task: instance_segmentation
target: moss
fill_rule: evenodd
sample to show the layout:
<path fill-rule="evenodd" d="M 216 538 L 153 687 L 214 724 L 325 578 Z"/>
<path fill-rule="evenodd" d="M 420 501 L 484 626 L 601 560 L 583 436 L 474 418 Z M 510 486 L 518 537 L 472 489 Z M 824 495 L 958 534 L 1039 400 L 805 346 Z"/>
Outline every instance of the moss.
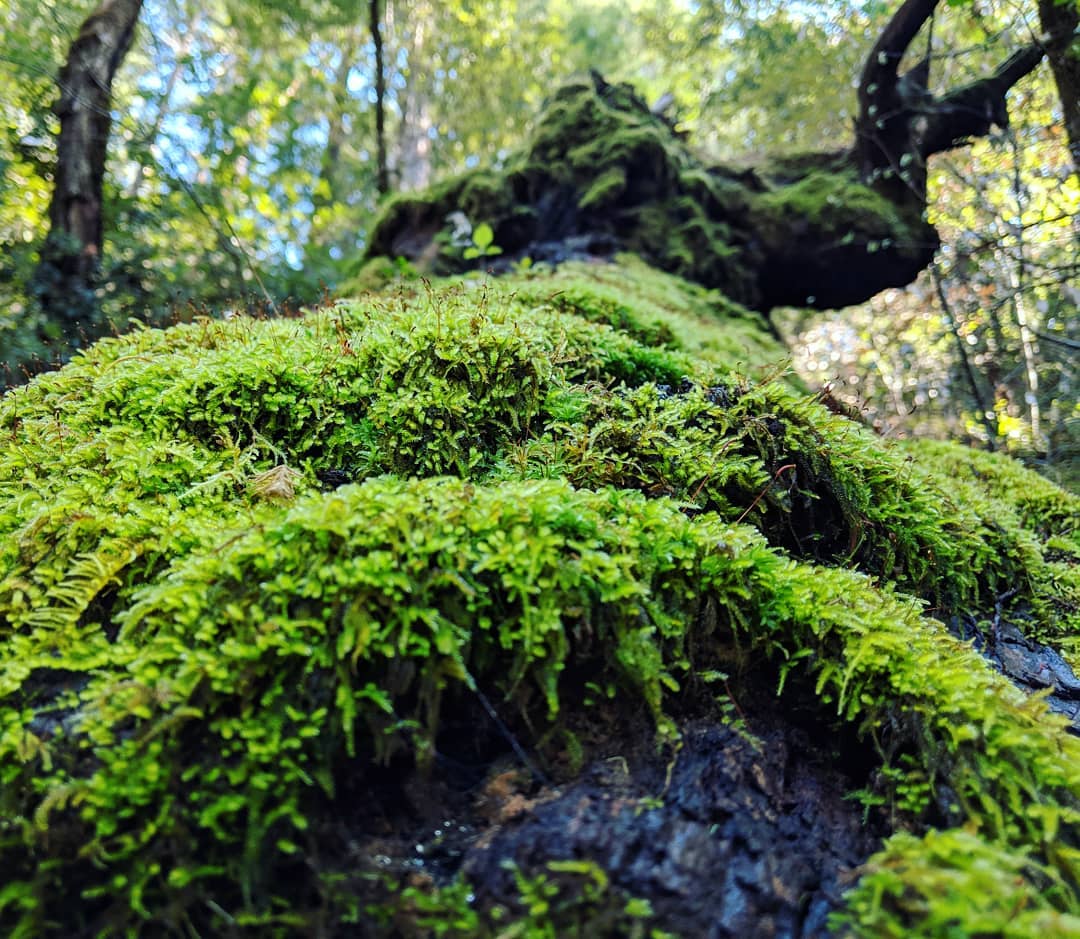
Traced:
<path fill-rule="evenodd" d="M 628 84 L 610 84 L 595 75 L 558 90 L 546 105 L 524 147 L 509 157 L 501 170 L 476 171 L 439 184 L 428 193 L 389 203 L 374 227 L 368 244 L 368 256 L 401 255 L 444 273 L 466 270 L 471 263 L 447 246 L 447 215 L 458 209 L 474 222 L 492 225 L 496 243 L 509 258 L 530 255 L 530 246 L 588 234 L 638 254 L 659 268 L 724 292 L 731 299 L 761 312 L 786 304 L 840 306 L 866 300 L 885 286 L 907 283 L 929 262 L 937 236 L 922 218 L 922 205 L 897 205 L 858 182 L 850 159 L 834 153 L 797 157 L 760 170 L 738 171 L 706 164 L 668 122 L 651 112 Z"/>
<path fill-rule="evenodd" d="M 1067 538 L 1080 549 L 1080 506 L 1072 495 L 1038 474 L 1026 469 L 1017 461 L 1001 455 L 978 451 L 950 442 L 922 440 L 908 444 L 913 452 L 932 461 L 940 473 L 974 482 L 996 501 L 1007 505 L 1014 511 L 1020 524 L 1037 536 L 1044 539 L 1056 536 Z"/>
<path fill-rule="evenodd" d="M 906 445 L 914 457 L 937 474 L 950 477 L 968 505 L 979 506 L 980 515 L 995 522 L 992 538 L 1001 553 L 1019 561 L 1016 578 L 1003 593 L 1018 593 L 1035 608 L 1034 622 L 1027 625 L 1027 631 L 1040 639 L 1051 640 L 1074 663 L 1080 662 L 1080 503 L 1075 497 L 1008 457 L 983 452 L 973 453 L 967 448 L 949 442 L 915 441 Z"/>
<path fill-rule="evenodd" d="M 437 934 L 455 939 L 485 939 L 507 935 L 507 922 L 513 920 L 513 935 L 531 939 L 571 936 L 650 939 L 671 939 L 671 934 L 651 926 L 654 914 L 648 901 L 631 895 L 611 882 L 602 868 L 589 861 L 557 861 L 548 863 L 546 871 L 531 877 L 515 869 L 514 874 L 519 896 L 516 903 L 509 906 L 495 905 L 488 910 L 477 910 L 472 900 L 472 888 L 464 880 L 439 888 L 407 887 L 396 903 L 364 911 L 384 927 L 419 935 Z"/>
<path fill-rule="evenodd" d="M 380 256 L 361 263 L 352 275 L 340 285 L 339 292 L 342 296 L 353 296 L 382 289 L 394 282 L 398 277 L 407 276 L 409 269 L 407 265 L 397 263 L 389 258 Z"/>
<path fill-rule="evenodd" d="M 526 148 L 509 159 L 502 174 L 475 172 L 440 185 L 424 196 L 390 203 L 374 226 L 369 242 L 369 256 L 404 254 L 414 260 L 424 254 L 454 208 L 464 211 L 472 221 L 492 224 L 498 245 L 510 254 L 527 252 L 530 241 L 557 239 L 583 230 L 606 233 L 627 249 L 643 255 L 661 268 L 721 289 L 731 298 L 752 303 L 757 295 L 754 277 L 746 265 L 750 234 L 735 227 L 745 200 L 733 199 L 734 181 L 707 172 L 661 118 L 654 116 L 628 86 L 589 81 L 561 88 L 543 113 Z M 462 259 L 444 250 L 437 254 L 436 270 L 464 270 Z"/>
<path fill-rule="evenodd" d="M 1080 935 L 1080 916 L 1063 910 L 1073 889 L 1057 869 L 1043 867 L 1026 852 L 988 841 L 965 829 L 952 829 L 917 838 L 903 833 L 894 837 L 886 850 L 872 860 L 855 890 L 849 896 L 849 914 L 836 918 L 835 924 L 853 936 L 894 939 L 912 935 L 910 924 L 918 921 L 921 935 L 1005 935 L 1021 937 L 1062 937 Z M 972 896 L 986 898 L 975 909 L 969 905 Z M 1033 893 L 1030 884 L 1039 883 L 1042 889 Z"/>
<path fill-rule="evenodd" d="M 852 236 L 875 237 L 880 239 L 901 237 L 906 227 L 896 206 L 867 186 L 860 184 L 853 174 L 818 170 L 758 196 L 752 209 L 758 221 L 759 231 L 771 241 L 786 241 L 793 226 L 797 235 L 811 235 L 818 232 L 848 231 Z"/>
<path fill-rule="evenodd" d="M 621 166 L 615 166 L 597 178 L 579 200 L 578 205 L 580 209 L 601 208 L 608 202 L 617 200 L 624 193 L 627 183 L 626 171 Z"/>
<path fill-rule="evenodd" d="M 203 322 L 106 341 L 0 400 L 0 700 L 0 927 L 12 935 L 202 932 L 306 933 L 345 928 L 360 913 L 342 890 L 350 861 L 339 830 L 345 807 L 364 801 L 381 762 L 431 764 L 437 733 L 481 689 L 542 760 L 592 683 L 651 717 L 659 746 L 673 743 L 685 691 L 702 671 L 756 669 L 825 733 L 857 728 L 889 799 L 918 834 L 896 835 L 869 864 L 847 907 L 849 928 L 864 935 L 978 931 L 1009 905 L 1034 930 L 1080 915 L 1080 747 L 1038 698 L 1026 698 L 928 614 L 1020 609 L 1046 637 L 1062 637 L 1078 501 L 1008 463 L 948 447 L 908 450 L 830 413 L 782 374 L 780 345 L 734 302 L 626 260 L 618 265 L 571 265 L 490 282 L 399 283 L 392 292 L 340 303 L 296 320 Z M 421 925 L 461 897 L 416 887 L 384 905 Z M 601 891 L 582 916 L 606 916 L 627 898 Z"/>

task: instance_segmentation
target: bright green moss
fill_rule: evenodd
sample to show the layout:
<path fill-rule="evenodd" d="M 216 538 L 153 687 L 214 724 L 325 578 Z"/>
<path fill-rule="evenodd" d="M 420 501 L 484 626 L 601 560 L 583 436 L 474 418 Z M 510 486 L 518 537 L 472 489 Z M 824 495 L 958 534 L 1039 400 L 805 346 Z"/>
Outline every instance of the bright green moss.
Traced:
<path fill-rule="evenodd" d="M 1041 538 L 1057 536 L 1068 538 L 1080 549 L 1080 503 L 1075 497 L 1038 474 L 1026 469 L 1017 461 L 1001 455 L 978 451 L 953 443 L 941 441 L 919 440 L 909 444 L 912 451 L 922 457 L 940 473 L 973 481 L 997 502 L 1003 502 L 1013 510 L 1022 526 Z"/>
<path fill-rule="evenodd" d="M 1064 937 L 1080 935 L 1080 919 L 1069 899 L 1076 887 L 1066 882 L 1076 874 L 1041 864 L 1026 851 L 987 841 L 964 829 L 932 832 L 922 839 L 901 833 L 892 839 L 887 849 L 873 858 L 856 889 L 849 896 L 849 912 L 837 920 L 837 926 L 866 939 L 904 939 L 914 934 L 929 936 L 957 936 Z M 980 897 L 984 901 L 973 908 L 970 898 Z M 910 928 L 913 922 L 920 924 L 917 934 Z M 1041 888 L 1032 892 L 1032 884 Z"/>
<path fill-rule="evenodd" d="M 872 234 L 884 232 L 898 238 L 905 230 L 905 225 L 895 205 L 868 187 L 859 183 L 853 176 L 835 172 L 810 172 L 797 181 L 774 189 L 759 196 L 753 207 L 762 229 L 789 232 L 793 223 L 806 226 L 811 230 L 833 231 L 848 228 L 854 233 Z"/>
<path fill-rule="evenodd" d="M 361 792 L 377 760 L 428 759 L 441 718 L 479 688 L 541 744 L 592 680 L 652 716 L 660 744 L 676 736 L 672 706 L 696 671 L 769 662 L 778 687 L 827 727 L 850 721 L 879 755 L 888 798 L 917 823 L 920 811 L 954 826 L 920 840 L 898 835 L 871 863 L 849 906 L 852 929 L 865 935 L 978 930 L 1010 903 L 1033 929 L 1080 914 L 1080 748 L 1037 699 L 1026 699 L 923 611 L 993 613 L 1005 592 L 1047 637 L 1062 635 L 1078 501 L 999 460 L 964 462 L 954 447 L 918 456 L 828 412 L 780 376 L 781 349 L 755 319 L 717 295 L 628 262 L 615 266 L 577 265 L 495 281 L 417 286 L 341 303 L 296 320 L 203 322 L 104 342 L 0 401 L 0 870 L 0 928 L 15 935 L 157 933 L 186 924 L 205 935 L 235 927 L 288 934 L 351 921 L 336 857 L 308 864 L 337 818 L 339 794 Z M 418 891 L 410 916 L 453 907 L 454 896 Z M 355 483 L 325 492 L 329 472 L 343 473 Z M 1005 900 L 982 889 L 999 876 L 1009 882 Z"/>

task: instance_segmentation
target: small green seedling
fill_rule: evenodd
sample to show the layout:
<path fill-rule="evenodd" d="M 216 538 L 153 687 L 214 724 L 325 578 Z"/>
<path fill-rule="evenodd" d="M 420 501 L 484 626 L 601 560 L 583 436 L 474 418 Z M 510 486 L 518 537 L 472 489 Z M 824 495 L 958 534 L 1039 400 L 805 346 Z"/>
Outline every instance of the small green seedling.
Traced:
<path fill-rule="evenodd" d="M 469 260 L 478 258 L 498 255 L 502 253 L 502 248 L 494 244 L 494 231 L 488 223 L 481 223 L 473 230 L 472 237 L 473 244 L 465 248 L 463 254 L 464 259 Z"/>

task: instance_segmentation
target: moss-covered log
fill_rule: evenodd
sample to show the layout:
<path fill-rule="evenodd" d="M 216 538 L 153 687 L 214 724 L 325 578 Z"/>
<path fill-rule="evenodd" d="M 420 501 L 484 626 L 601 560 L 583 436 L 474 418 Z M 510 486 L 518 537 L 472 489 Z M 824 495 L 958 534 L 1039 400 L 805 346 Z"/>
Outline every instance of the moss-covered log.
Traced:
<path fill-rule="evenodd" d="M 860 182 L 853 155 L 845 153 L 810 155 L 752 169 L 736 170 L 702 163 L 668 121 L 652 112 L 628 85 L 612 85 L 595 75 L 557 91 L 542 113 L 526 147 L 499 170 L 477 170 L 421 194 L 405 194 L 392 199 L 373 228 L 367 249 L 369 258 L 400 257 L 442 273 L 492 265 L 493 256 L 470 251 L 468 239 L 453 238 L 455 213 L 462 213 L 471 226 L 490 225 L 500 267 L 510 260 L 543 260 L 553 244 L 576 238 L 588 252 L 607 255 L 616 248 L 636 253 L 661 268 L 713 288 L 760 312 L 783 304 L 827 308 L 859 303 L 886 287 L 908 284 L 930 259 L 938 243 L 935 231 L 924 221 L 922 200 L 892 201 Z"/>
<path fill-rule="evenodd" d="M 1080 930 L 1080 749 L 1063 718 L 1004 679 L 989 656 L 996 629 L 1017 628 L 1076 660 L 1079 500 L 1001 458 L 887 442 L 825 408 L 782 373 L 782 351 L 756 318 L 726 298 L 623 259 L 618 265 L 571 265 L 494 280 L 409 283 L 292 319 L 207 321 L 105 341 L 0 400 L 0 930 L 6 935 L 506 935 L 636 935 L 654 928 L 699 935 L 715 870 L 694 873 L 691 857 L 731 867 L 712 924 L 745 934 L 749 908 L 778 935 L 820 934 L 825 922 L 862 936 L 969 934 L 1062 935 Z M 603 816 L 638 847 L 617 853 L 589 836 Z M 797 852 L 833 842 L 836 853 L 793 866 Z M 821 786 L 846 800 L 804 806 Z M 853 880 L 838 870 L 864 861 Z"/>
<path fill-rule="evenodd" d="M 729 297 L 761 313 L 783 305 L 832 309 L 862 302 L 886 288 L 908 285 L 929 263 L 939 243 L 935 229 L 927 222 L 926 161 L 932 156 L 989 133 L 993 125 L 1008 127 L 1007 92 L 1042 61 L 1045 49 L 1039 42 L 1015 51 L 991 76 L 936 95 L 930 87 L 930 59 L 901 76 L 898 68 L 914 38 L 933 15 L 939 0 L 904 0 L 870 52 L 859 82 L 859 113 L 851 146 L 831 153 L 812 153 L 742 169 L 707 164 L 698 157 L 668 119 L 650 109 L 627 84 L 612 85 L 596 74 L 561 89 L 548 101 L 524 147 L 499 168 L 473 171 L 424 193 L 402 195 L 386 206 L 369 239 L 367 258 L 403 258 L 445 274 L 474 267 L 507 266 L 507 261 L 546 260 L 556 244 L 597 256 L 619 249 L 634 252 L 664 270 L 723 291 Z M 485 232 L 470 243 L 472 230 Z"/>

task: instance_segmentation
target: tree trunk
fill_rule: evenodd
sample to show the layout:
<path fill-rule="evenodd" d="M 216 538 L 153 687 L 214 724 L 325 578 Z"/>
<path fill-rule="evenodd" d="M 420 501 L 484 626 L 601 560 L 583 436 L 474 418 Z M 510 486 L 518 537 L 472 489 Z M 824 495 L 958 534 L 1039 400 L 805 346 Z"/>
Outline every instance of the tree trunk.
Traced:
<path fill-rule="evenodd" d="M 385 70 L 383 58 L 383 43 L 381 23 L 383 5 L 381 0 L 369 0 L 369 25 L 374 48 L 375 70 L 375 112 L 377 167 L 376 186 L 380 197 L 388 194 L 390 186 L 388 170 L 385 125 Z"/>
<path fill-rule="evenodd" d="M 1049 60 L 1058 91 L 1074 171 L 1080 174 L 1080 8 L 1074 0 L 1039 0 L 1040 25 L 1049 38 Z"/>
<path fill-rule="evenodd" d="M 112 80 L 131 44 L 143 0 L 103 0 L 82 25 L 59 76 L 60 97 L 54 109 L 61 121 L 53 196 L 49 210 L 50 229 L 34 279 L 34 288 L 48 319 L 62 333 L 72 340 L 78 325 L 94 331 L 96 314 L 94 291 L 103 246 L 102 191 L 111 121 Z"/>

